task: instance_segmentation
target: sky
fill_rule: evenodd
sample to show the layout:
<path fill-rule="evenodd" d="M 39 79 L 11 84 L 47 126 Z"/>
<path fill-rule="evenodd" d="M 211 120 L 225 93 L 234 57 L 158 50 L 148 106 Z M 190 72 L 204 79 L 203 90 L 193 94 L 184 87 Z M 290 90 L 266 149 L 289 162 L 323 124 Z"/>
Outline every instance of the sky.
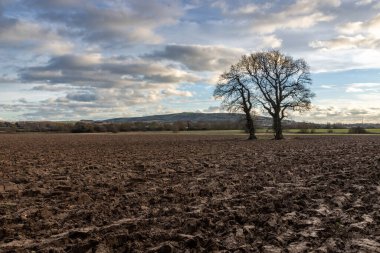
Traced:
<path fill-rule="evenodd" d="M 0 0 L 0 119 L 9 121 L 26 120 L 63 120 L 102 119 L 182 112 L 222 112 L 220 101 L 213 99 L 213 91 L 220 75 L 245 54 L 266 50 L 277 49 L 292 57 L 305 59 L 310 66 L 313 83 L 310 89 L 317 95 L 312 101 L 312 109 L 302 114 L 290 113 L 289 119 L 316 122 L 367 122 L 380 123 L 380 0 L 276 0 L 272 1 L 220 0 L 145 0 Z M 258 109 L 257 114 L 265 115 Z"/>

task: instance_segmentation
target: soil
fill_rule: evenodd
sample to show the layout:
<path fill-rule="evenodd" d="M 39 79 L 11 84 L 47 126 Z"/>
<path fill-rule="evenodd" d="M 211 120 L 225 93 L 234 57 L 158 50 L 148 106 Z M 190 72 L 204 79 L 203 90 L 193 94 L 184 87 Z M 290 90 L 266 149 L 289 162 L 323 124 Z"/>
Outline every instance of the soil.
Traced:
<path fill-rule="evenodd" d="M 83 134 L 3 134 L 0 143 L 0 252 L 76 252 L 97 253 L 120 252 L 255 252 L 275 253 L 326 252 L 380 252 L 380 136 L 329 136 L 295 137 L 280 141 L 267 140 L 247 141 L 245 137 L 184 135 L 176 134 L 140 134 Z"/>

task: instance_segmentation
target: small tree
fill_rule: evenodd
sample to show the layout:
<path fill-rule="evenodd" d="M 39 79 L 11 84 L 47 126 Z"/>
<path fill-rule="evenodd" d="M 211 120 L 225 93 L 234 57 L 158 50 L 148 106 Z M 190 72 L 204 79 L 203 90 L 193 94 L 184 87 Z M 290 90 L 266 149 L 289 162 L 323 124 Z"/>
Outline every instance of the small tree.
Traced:
<path fill-rule="evenodd" d="M 366 129 L 360 126 L 355 126 L 357 127 L 353 127 L 349 128 L 348 133 L 351 134 L 364 134 L 368 133 Z"/>
<path fill-rule="evenodd" d="M 246 127 L 249 134 L 248 140 L 257 139 L 255 133 L 255 128 L 252 115 L 253 104 L 252 83 L 247 77 L 242 70 L 240 63 L 231 66 L 229 71 L 224 72 L 219 78 L 219 82 L 216 87 L 214 91 L 214 97 L 222 99 L 222 104 L 227 110 L 232 111 L 243 111 L 245 115 L 246 123 Z"/>
<path fill-rule="evenodd" d="M 314 95 L 308 87 L 311 83 L 311 79 L 308 64 L 302 59 L 295 60 L 291 57 L 287 56 L 276 50 L 271 51 L 254 53 L 247 56 L 243 56 L 239 63 L 243 67 L 245 72 L 249 77 L 256 90 L 256 99 L 262 106 L 273 118 L 273 128 L 276 140 L 283 139 L 282 126 L 282 121 L 287 115 L 287 110 L 303 111 L 310 109 L 311 99 Z"/>

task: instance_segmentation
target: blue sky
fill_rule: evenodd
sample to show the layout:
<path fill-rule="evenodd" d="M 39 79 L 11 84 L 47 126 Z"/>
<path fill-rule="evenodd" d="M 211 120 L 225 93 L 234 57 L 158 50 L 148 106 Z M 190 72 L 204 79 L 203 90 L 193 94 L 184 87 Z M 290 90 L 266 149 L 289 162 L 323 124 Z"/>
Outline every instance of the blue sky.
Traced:
<path fill-rule="evenodd" d="M 103 1 L 87 0 L 0 0 L 0 120 L 61 120 L 100 119 L 116 117 L 172 113 L 186 111 L 221 112 L 220 102 L 213 99 L 212 94 L 219 75 L 244 54 L 262 50 L 277 49 L 296 58 L 304 58 L 311 68 L 313 82 L 312 89 L 316 94 L 311 111 L 302 114 L 290 113 L 290 119 L 321 122 L 380 122 L 380 0 L 357 0 L 227 1 L 190 0 L 186 1 L 166 0 L 159 1 L 115 0 Z"/>

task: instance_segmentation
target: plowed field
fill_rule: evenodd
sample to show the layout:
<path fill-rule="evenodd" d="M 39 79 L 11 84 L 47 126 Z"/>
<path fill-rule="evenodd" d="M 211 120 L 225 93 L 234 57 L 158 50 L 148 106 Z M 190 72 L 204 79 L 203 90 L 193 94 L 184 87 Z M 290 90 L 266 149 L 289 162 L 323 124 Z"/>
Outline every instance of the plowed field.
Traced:
<path fill-rule="evenodd" d="M 380 136 L 337 136 L 291 137 L 282 141 L 263 140 L 246 141 L 244 136 L 200 136 L 168 134 L 155 135 L 103 134 L 86 135 L 60 134 L 27 134 L 7 135 L 0 135 L 0 252 L 86 252 L 90 253 L 123 252 L 312 252 L 380 252 Z"/>

